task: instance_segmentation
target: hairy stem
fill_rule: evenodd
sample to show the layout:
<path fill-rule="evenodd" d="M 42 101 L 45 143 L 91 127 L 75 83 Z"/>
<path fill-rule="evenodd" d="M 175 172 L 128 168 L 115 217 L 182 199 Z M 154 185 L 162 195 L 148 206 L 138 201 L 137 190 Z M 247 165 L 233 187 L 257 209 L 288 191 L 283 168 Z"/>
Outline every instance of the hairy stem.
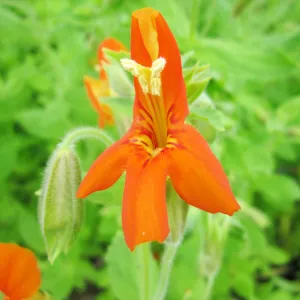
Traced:
<path fill-rule="evenodd" d="M 80 127 L 71 131 L 64 137 L 62 142 L 61 145 L 63 147 L 69 147 L 81 140 L 91 138 L 101 140 L 106 146 L 110 146 L 114 141 L 105 131 L 97 128 L 91 127 Z"/>
<path fill-rule="evenodd" d="M 168 289 L 169 281 L 170 276 L 173 265 L 174 260 L 179 244 L 167 244 L 163 256 L 161 266 L 160 276 L 159 281 L 155 295 L 154 300 L 163 300 L 166 294 Z"/>
<path fill-rule="evenodd" d="M 204 295 L 203 300 L 207 300 L 211 299 L 213 289 L 216 277 L 218 273 L 219 272 L 215 272 L 211 274 L 208 278 L 208 280 L 206 288 Z"/>

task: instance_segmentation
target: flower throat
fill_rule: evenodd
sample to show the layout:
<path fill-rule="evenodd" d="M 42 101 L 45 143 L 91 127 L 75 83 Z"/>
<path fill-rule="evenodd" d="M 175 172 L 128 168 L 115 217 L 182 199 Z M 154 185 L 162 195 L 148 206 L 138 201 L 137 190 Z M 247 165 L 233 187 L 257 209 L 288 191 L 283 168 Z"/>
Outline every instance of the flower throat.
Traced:
<path fill-rule="evenodd" d="M 145 127 L 149 132 L 153 132 L 152 143 L 152 156 L 156 154 L 158 149 L 164 148 L 167 144 L 167 119 L 162 92 L 161 74 L 165 67 L 167 61 L 161 57 L 152 62 L 152 67 L 145 67 L 130 59 L 122 59 L 121 63 L 125 70 L 129 71 L 134 77 L 136 77 L 144 94 L 144 99 L 140 99 L 144 108 L 140 113 L 146 122 Z M 149 143 L 145 141 L 149 148 Z"/>

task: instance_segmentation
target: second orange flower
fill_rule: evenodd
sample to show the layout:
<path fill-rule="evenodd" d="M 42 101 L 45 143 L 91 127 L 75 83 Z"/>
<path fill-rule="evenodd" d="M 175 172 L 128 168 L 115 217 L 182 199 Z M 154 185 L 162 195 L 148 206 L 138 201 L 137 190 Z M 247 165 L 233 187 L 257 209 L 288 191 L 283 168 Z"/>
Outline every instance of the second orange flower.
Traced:
<path fill-rule="evenodd" d="M 84 76 L 84 83 L 90 100 L 93 107 L 98 114 L 99 117 L 98 122 L 99 127 L 103 128 L 107 125 L 114 125 L 114 119 L 113 114 L 111 108 L 107 104 L 101 103 L 100 97 L 106 97 L 111 96 L 112 92 L 110 88 L 109 80 L 103 67 L 104 63 L 109 63 L 108 59 L 105 56 L 103 49 L 109 49 L 117 52 L 122 51 L 127 51 L 126 47 L 122 43 L 115 39 L 111 38 L 107 38 L 99 45 L 98 50 L 98 59 L 99 75 L 99 79 L 95 79 L 89 76 Z"/>

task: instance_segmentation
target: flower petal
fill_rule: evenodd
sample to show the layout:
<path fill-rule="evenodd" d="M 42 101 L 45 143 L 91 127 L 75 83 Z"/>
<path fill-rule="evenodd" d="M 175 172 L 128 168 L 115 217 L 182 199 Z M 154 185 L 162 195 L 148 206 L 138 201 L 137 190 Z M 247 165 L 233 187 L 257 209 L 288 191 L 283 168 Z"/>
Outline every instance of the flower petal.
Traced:
<path fill-rule="evenodd" d="M 128 142 L 131 132 L 129 131 L 122 139 L 115 143 L 104 151 L 96 160 L 91 167 L 81 183 L 78 189 L 76 196 L 79 198 L 85 198 L 90 194 L 97 191 L 104 190 L 110 187 L 117 181 L 124 171 L 127 161 L 129 154 L 131 148 Z"/>
<path fill-rule="evenodd" d="M 110 91 L 109 87 L 108 82 L 107 80 L 99 80 L 86 76 L 84 77 L 84 82 L 88 95 L 88 96 L 93 107 L 98 114 L 99 118 L 98 120 L 98 124 L 100 128 L 104 128 L 107 125 L 112 125 L 114 124 L 114 120 L 112 111 L 110 107 L 106 104 L 101 104 L 98 99 L 102 96 L 106 97 L 110 95 Z"/>
<path fill-rule="evenodd" d="M 123 202 L 122 222 L 125 236 L 125 240 L 129 248 L 133 251 L 138 244 L 150 241 L 154 241 L 163 242 L 167 236 L 169 231 L 166 202 L 166 182 L 167 170 L 165 157 L 163 152 L 150 160 L 148 154 L 143 150 L 139 149 L 130 157 L 127 169 Z"/>
<path fill-rule="evenodd" d="M 165 108 L 168 113 L 171 109 L 171 118 L 173 123 L 176 122 L 184 121 L 189 112 L 188 107 L 185 84 L 182 72 L 182 68 L 181 57 L 179 49 L 177 43 L 164 18 L 159 14 L 156 19 L 156 25 L 158 33 L 159 53 L 159 57 L 164 57 L 167 61 L 166 67 L 162 73 L 162 88 L 165 101 Z"/>
<path fill-rule="evenodd" d="M 107 63 L 108 62 L 103 51 L 104 47 L 105 48 L 118 52 L 123 51 L 127 51 L 127 48 L 119 41 L 113 38 L 105 38 L 100 44 L 98 48 L 98 61 L 100 66 L 102 65 L 103 61 Z"/>
<path fill-rule="evenodd" d="M 131 36 L 131 58 L 140 64 L 146 66 L 150 67 L 153 61 L 157 59 L 159 54 L 159 47 L 157 33 L 156 24 L 155 20 L 159 13 L 159 12 L 151 8 L 144 8 L 136 11 L 132 13 Z"/>
<path fill-rule="evenodd" d="M 0 243 L 0 290 L 11 300 L 18 300 L 30 297 L 37 291 L 41 283 L 41 275 L 37 264 L 37 260 L 34 255 L 30 250 L 20 247 L 14 244 L 10 244 Z"/>
<path fill-rule="evenodd" d="M 159 57 L 165 58 L 167 63 L 162 73 L 162 88 L 165 105 L 165 109 L 167 113 L 171 113 L 171 118 L 173 122 L 179 122 L 184 120 L 188 113 L 188 107 L 186 95 L 185 85 L 182 72 L 182 68 L 180 52 L 177 43 L 164 18 L 159 12 L 151 8 L 145 8 L 135 11 L 132 16 L 131 37 L 131 58 L 139 64 L 150 67 L 153 61 Z M 138 102 L 141 92 L 136 79 L 135 80 L 135 85 L 137 97 L 135 102 Z"/>
<path fill-rule="evenodd" d="M 183 130 L 174 134 L 180 146 L 169 150 L 170 160 L 169 174 L 173 185 L 180 197 L 189 204 L 211 213 L 215 213 L 219 212 L 230 215 L 237 211 L 240 207 L 235 199 L 230 187 L 227 177 L 220 163 L 210 149 L 207 143 L 197 130 L 186 124 Z"/>

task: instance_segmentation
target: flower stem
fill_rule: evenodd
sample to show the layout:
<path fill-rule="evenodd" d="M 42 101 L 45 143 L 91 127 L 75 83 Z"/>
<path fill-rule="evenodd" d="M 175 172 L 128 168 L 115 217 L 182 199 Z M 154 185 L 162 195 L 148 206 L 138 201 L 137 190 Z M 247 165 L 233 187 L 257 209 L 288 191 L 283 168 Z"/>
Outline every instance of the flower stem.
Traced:
<path fill-rule="evenodd" d="M 208 281 L 205 292 L 203 299 L 204 300 L 209 300 L 211 298 L 214 285 L 216 277 L 218 273 L 219 272 L 214 272 L 208 277 Z"/>
<path fill-rule="evenodd" d="M 166 244 L 165 252 L 164 252 L 162 260 L 161 267 L 159 282 L 156 291 L 155 295 L 154 300 L 163 300 L 167 292 L 168 288 L 169 280 L 174 260 L 178 247 L 180 243 L 175 244 L 169 243 L 171 244 Z"/>
<path fill-rule="evenodd" d="M 150 248 L 150 243 L 145 243 L 140 245 L 137 249 L 138 253 L 138 270 L 141 272 L 137 272 L 138 280 L 140 288 L 140 299 L 143 300 L 150 300 L 150 286 L 151 274 L 150 261 L 151 257 Z"/>
<path fill-rule="evenodd" d="M 80 128 L 76 128 L 68 133 L 63 139 L 62 143 L 61 144 L 62 147 L 69 147 L 76 143 L 80 140 L 90 138 L 98 139 L 102 141 L 107 146 L 111 145 L 114 141 L 105 131 L 97 128 L 91 127 L 78 127 Z"/>

